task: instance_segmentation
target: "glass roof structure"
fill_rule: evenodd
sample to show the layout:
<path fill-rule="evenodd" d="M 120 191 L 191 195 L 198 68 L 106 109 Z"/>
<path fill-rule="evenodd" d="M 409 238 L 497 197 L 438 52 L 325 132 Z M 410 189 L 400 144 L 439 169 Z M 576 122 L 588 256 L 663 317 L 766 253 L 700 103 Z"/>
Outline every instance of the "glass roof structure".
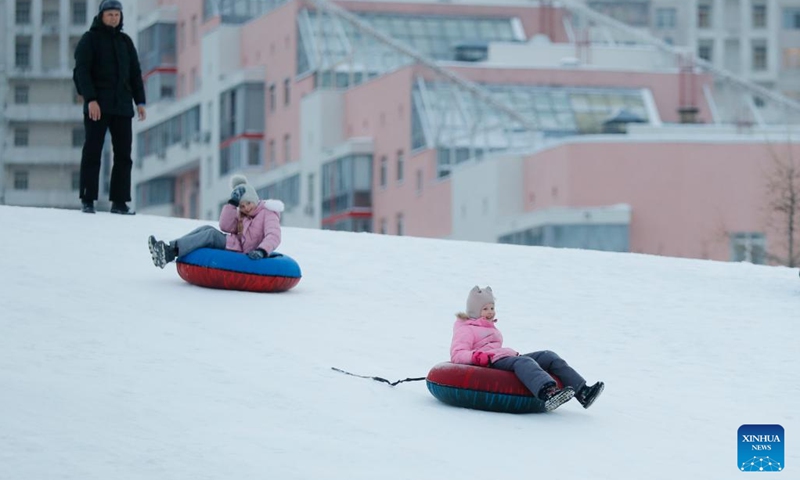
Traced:
<path fill-rule="evenodd" d="M 413 91 L 412 132 L 412 148 L 439 148 L 439 176 L 445 176 L 453 165 L 470 158 L 479 157 L 489 152 L 529 150 L 545 137 L 599 133 L 603 131 L 603 124 L 618 112 L 624 111 L 643 122 L 650 122 L 654 114 L 648 104 L 649 90 L 620 88 L 544 87 L 525 85 L 482 85 L 495 99 L 520 113 L 536 131 L 530 131 L 480 99 L 448 82 L 426 80 L 418 78 Z"/>

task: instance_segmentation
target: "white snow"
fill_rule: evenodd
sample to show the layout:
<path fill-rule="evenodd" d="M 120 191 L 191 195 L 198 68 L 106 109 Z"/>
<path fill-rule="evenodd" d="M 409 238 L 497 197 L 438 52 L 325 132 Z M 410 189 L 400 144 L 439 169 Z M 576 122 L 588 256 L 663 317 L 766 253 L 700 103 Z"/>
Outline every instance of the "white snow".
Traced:
<path fill-rule="evenodd" d="M 539 478 L 633 480 L 738 479 L 737 430 L 743 424 L 782 424 L 787 434 L 784 478 L 796 478 L 800 468 L 800 353 L 800 280 L 796 269 L 648 256 L 284 228 L 282 252 L 299 261 L 304 277 L 294 290 L 276 295 L 202 289 L 182 281 L 171 264 L 163 270 L 153 267 L 145 241 L 149 233 L 167 241 L 207 222 L 145 216 L 88 215 L 73 211 L 0 206 L 0 480 L 263 479 L 406 480 Z M 455 408 L 435 400 L 421 381 L 393 386 L 336 373 L 331 367 L 392 379 L 425 376 L 432 366 L 447 359 L 454 313 L 464 309 L 467 293 L 473 285 L 491 285 L 497 297 L 498 324 L 508 346 L 523 351 L 554 349 L 590 381 L 605 380 L 607 390 L 588 411 L 573 400 L 551 414 L 510 415 Z"/>

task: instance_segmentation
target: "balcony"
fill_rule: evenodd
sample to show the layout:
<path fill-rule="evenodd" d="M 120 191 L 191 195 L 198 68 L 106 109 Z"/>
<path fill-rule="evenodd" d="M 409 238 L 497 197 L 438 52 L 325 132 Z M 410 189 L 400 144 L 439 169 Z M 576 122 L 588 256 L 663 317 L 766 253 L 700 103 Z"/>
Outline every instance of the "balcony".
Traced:
<path fill-rule="evenodd" d="M 78 147 L 11 147 L 6 149 L 6 156 L 5 163 L 13 165 L 17 164 L 32 165 L 79 165 L 81 157 L 82 148 Z"/>
<path fill-rule="evenodd" d="M 10 104 L 6 109 L 6 116 L 9 121 L 15 122 L 82 122 L 83 116 L 82 109 L 82 105 L 68 104 Z"/>

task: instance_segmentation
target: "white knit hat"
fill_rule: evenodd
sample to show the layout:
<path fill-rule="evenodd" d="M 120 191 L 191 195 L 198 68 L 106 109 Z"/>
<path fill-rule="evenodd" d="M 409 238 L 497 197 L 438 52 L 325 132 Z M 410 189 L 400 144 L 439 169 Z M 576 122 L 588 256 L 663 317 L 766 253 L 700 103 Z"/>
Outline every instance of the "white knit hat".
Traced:
<path fill-rule="evenodd" d="M 231 189 L 235 189 L 238 185 L 244 185 L 245 189 L 244 194 L 240 198 L 240 202 L 244 202 L 259 203 L 259 198 L 256 190 L 247 182 L 247 178 L 243 175 L 237 174 L 231 177 Z"/>
<path fill-rule="evenodd" d="M 467 303 L 467 309 L 466 314 L 471 318 L 477 318 L 481 317 L 481 311 L 484 306 L 490 303 L 495 303 L 495 298 L 493 295 L 491 287 L 488 286 L 482 289 L 475 285 L 471 290 L 468 296 Z"/>

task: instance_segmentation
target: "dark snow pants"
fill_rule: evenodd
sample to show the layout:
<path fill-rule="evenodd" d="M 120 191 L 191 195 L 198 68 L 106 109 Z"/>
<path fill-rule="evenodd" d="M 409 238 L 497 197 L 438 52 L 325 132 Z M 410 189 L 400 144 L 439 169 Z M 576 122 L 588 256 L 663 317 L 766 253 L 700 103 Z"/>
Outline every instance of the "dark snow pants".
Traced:
<path fill-rule="evenodd" d="M 109 191 L 109 199 L 113 202 L 118 202 L 122 203 L 131 201 L 131 179 L 132 161 L 131 157 L 132 143 L 132 117 L 126 116 L 102 114 L 100 119 L 96 121 L 89 119 L 88 114 L 84 114 L 84 123 L 85 135 L 80 168 L 80 192 L 79 197 L 84 201 L 94 201 L 98 199 L 102 152 L 106 133 L 110 131 L 113 150 L 113 166 L 111 172 Z"/>
<path fill-rule="evenodd" d="M 178 239 L 171 242 L 171 245 L 176 245 L 180 256 L 186 255 L 200 248 L 226 249 L 226 243 L 227 237 L 224 233 L 209 225 L 205 225 L 197 228 L 189 233 Z"/>
<path fill-rule="evenodd" d="M 571 367 L 555 352 L 545 350 L 512 357 L 506 357 L 496 361 L 490 366 L 502 370 L 513 371 L 520 380 L 535 396 L 543 386 L 553 381 L 551 374 L 559 379 L 563 385 L 571 387 L 577 392 L 585 385 L 586 380 Z"/>

